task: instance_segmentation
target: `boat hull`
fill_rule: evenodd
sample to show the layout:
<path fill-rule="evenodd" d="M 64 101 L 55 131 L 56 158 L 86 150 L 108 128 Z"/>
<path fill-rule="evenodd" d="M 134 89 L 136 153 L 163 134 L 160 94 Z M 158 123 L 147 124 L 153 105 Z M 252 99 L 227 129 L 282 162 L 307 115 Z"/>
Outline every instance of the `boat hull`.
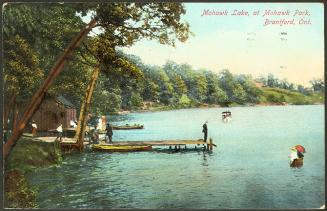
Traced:
<path fill-rule="evenodd" d="M 139 146 L 125 145 L 109 145 L 96 144 L 92 145 L 92 150 L 99 151 L 117 152 L 123 152 L 140 151 L 148 151 L 152 149 L 152 146 L 148 145 Z"/>
<path fill-rule="evenodd" d="M 290 167 L 302 167 L 303 165 L 303 158 L 298 158 L 294 160 L 292 160 L 294 161 L 290 163 Z"/>
<path fill-rule="evenodd" d="M 115 130 L 123 130 L 138 129 L 143 129 L 143 125 L 139 126 L 112 126 L 112 129 Z"/>

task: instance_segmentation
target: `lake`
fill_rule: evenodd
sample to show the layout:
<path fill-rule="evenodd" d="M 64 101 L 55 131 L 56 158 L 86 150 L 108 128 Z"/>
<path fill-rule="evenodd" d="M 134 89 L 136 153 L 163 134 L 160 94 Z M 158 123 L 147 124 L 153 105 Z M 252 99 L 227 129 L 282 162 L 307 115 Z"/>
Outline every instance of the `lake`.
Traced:
<path fill-rule="evenodd" d="M 159 152 L 107 153 L 95 152 L 77 153 L 64 156 L 63 163 L 59 166 L 40 169 L 30 174 L 28 178 L 30 183 L 38 190 L 37 202 L 41 208 L 184 208 L 188 209 L 203 208 L 227 209 L 232 208 L 317 208 L 325 203 L 325 180 L 324 105 L 303 106 L 232 107 L 227 109 L 232 112 L 232 120 L 227 123 L 221 121 L 221 113 L 226 108 L 215 108 L 187 109 L 157 112 L 135 113 L 108 117 L 113 124 L 130 124 L 139 123 L 144 125 L 144 130 L 114 131 L 113 141 L 134 140 L 203 139 L 202 128 L 203 121 L 208 120 L 208 134 L 218 146 L 211 152 L 203 151 Z M 301 143 L 306 149 L 303 168 L 289 168 L 289 161 L 290 147 Z"/>

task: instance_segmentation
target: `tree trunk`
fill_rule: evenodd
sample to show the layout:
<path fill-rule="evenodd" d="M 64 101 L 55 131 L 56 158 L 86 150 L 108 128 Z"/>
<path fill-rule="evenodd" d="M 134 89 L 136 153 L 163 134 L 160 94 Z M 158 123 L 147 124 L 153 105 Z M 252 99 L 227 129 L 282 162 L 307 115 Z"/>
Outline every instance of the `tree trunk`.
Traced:
<path fill-rule="evenodd" d="M 17 129 L 17 125 L 18 127 L 17 122 L 18 124 L 19 109 L 17 103 L 15 103 L 13 113 L 12 127 L 12 131 L 16 131 Z"/>
<path fill-rule="evenodd" d="M 41 86 L 34 95 L 30 103 L 27 107 L 21 119 L 18 124 L 17 130 L 13 132 L 12 136 L 9 139 L 4 146 L 4 159 L 6 159 L 10 152 L 12 148 L 16 143 L 20 136 L 21 136 L 26 125 L 30 119 L 36 111 L 42 102 L 46 93 L 56 78 L 62 70 L 64 66 L 67 61 L 67 59 L 71 54 L 74 49 L 79 46 L 79 45 L 92 28 L 96 25 L 97 19 L 93 19 L 88 25 L 85 26 L 75 38 L 65 50 L 54 66 L 49 73 L 47 77 Z"/>
<path fill-rule="evenodd" d="M 5 107 L 3 115 L 3 128 L 6 130 L 8 130 L 8 120 L 10 112 L 12 109 L 17 95 L 15 94 L 16 95 L 12 95 L 7 103 L 5 103 Z"/>
<path fill-rule="evenodd" d="M 86 126 L 86 121 L 87 121 L 86 117 L 88 113 L 91 100 L 92 99 L 93 91 L 95 87 L 96 81 L 99 75 L 100 69 L 99 71 L 99 67 L 96 67 L 94 70 L 90 81 L 85 94 L 85 97 L 82 103 L 77 127 L 76 132 L 74 139 L 76 139 L 78 144 L 79 149 L 82 150 L 84 146 L 84 137 Z"/>

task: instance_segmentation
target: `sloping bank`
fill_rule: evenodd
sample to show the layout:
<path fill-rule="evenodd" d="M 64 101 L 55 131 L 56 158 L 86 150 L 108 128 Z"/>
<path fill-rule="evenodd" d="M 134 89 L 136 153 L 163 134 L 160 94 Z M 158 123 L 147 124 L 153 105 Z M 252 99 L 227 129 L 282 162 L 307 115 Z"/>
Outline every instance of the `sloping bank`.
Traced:
<path fill-rule="evenodd" d="M 4 184 L 5 192 L 5 202 L 4 204 L 6 208 L 33 208 L 37 207 L 36 200 L 36 193 L 33 189 L 28 183 L 26 179 L 26 175 L 31 172 L 38 168 L 42 167 L 46 167 L 51 165 L 55 165 L 60 163 L 62 158 L 59 148 L 53 143 L 42 142 L 32 138 L 28 137 L 22 137 L 17 143 L 10 154 L 5 163 L 5 180 Z"/>

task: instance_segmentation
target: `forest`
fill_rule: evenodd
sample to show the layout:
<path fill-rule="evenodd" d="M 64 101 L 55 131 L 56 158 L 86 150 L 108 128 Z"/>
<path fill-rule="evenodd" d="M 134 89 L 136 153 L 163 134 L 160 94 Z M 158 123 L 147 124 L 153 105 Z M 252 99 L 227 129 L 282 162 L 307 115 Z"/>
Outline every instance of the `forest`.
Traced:
<path fill-rule="evenodd" d="M 270 74 L 265 77 L 254 78 L 250 75 L 246 75 L 242 74 L 238 75 L 233 74 L 228 70 L 222 70 L 217 74 L 212 71 L 203 69 L 198 70 L 187 64 L 178 64 L 172 61 L 168 61 L 162 66 L 156 66 L 143 64 L 140 58 L 134 55 L 124 55 L 127 59 L 137 66 L 141 73 L 140 79 L 135 78 L 123 77 L 113 79 L 109 78 L 101 77 L 97 85 L 93 101 L 93 108 L 95 113 L 103 113 L 119 111 L 120 109 L 135 110 L 139 110 L 142 106 L 144 102 L 151 102 L 151 106 L 160 109 L 185 108 L 203 106 L 211 106 L 253 105 L 261 103 L 280 103 L 303 104 L 309 104 L 323 101 L 317 100 L 317 96 L 323 96 L 324 88 L 324 82 L 321 80 L 311 80 L 312 87 L 305 87 L 301 85 L 296 86 L 285 79 L 281 80 Z"/>

